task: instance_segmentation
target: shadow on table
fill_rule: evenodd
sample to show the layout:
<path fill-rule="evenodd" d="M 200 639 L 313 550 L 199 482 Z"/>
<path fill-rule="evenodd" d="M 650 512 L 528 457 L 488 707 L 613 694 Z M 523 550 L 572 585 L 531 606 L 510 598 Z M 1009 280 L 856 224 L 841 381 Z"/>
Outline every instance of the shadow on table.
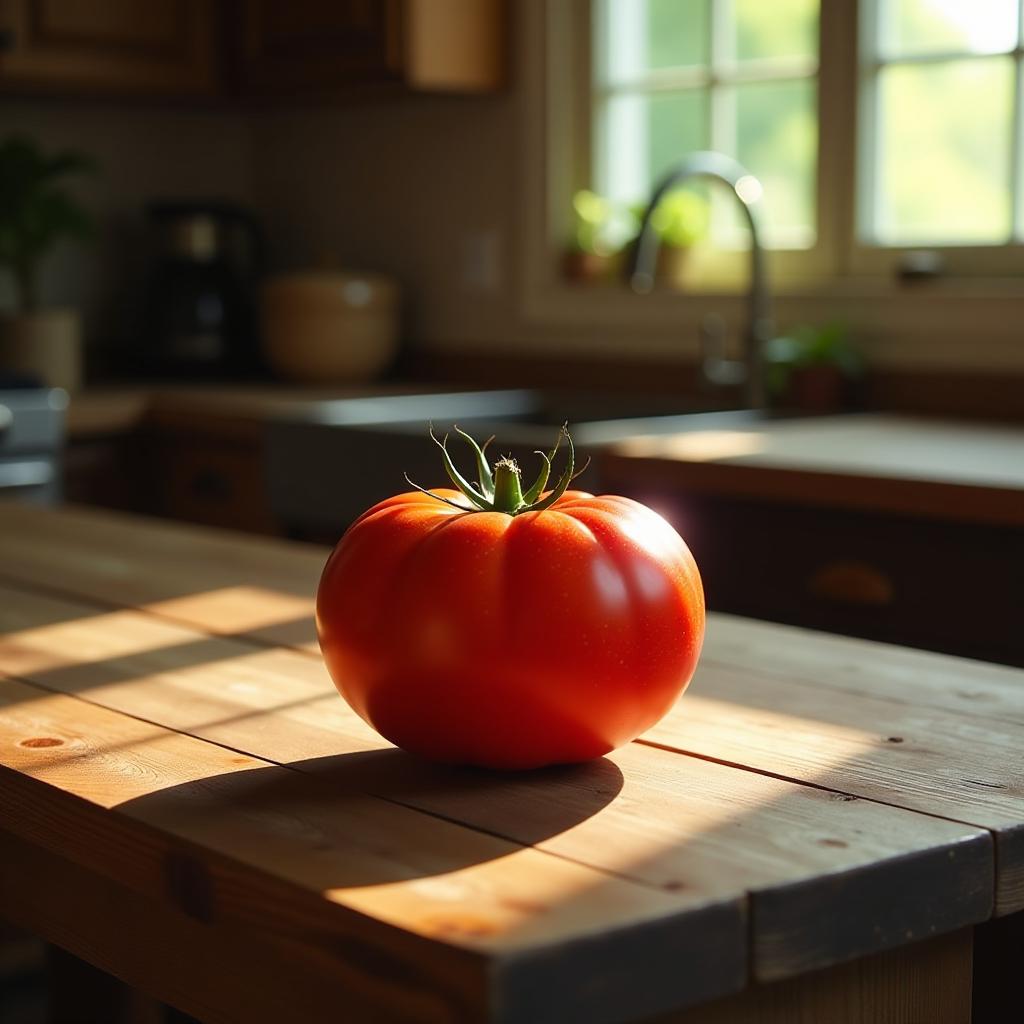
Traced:
<path fill-rule="evenodd" d="M 623 774 L 613 762 L 603 758 L 586 764 L 551 767 L 513 775 L 472 768 L 436 765 L 396 749 L 390 748 L 320 757 L 280 766 L 239 770 L 171 787 L 119 804 L 119 812 L 251 864 L 288 872 L 294 865 L 295 881 L 315 891 L 376 885 L 448 873 L 508 855 L 524 845 L 536 845 L 590 818 L 615 799 L 623 786 Z M 458 823 L 472 805 L 473 829 Z M 515 841 L 507 839 L 512 821 Z"/>

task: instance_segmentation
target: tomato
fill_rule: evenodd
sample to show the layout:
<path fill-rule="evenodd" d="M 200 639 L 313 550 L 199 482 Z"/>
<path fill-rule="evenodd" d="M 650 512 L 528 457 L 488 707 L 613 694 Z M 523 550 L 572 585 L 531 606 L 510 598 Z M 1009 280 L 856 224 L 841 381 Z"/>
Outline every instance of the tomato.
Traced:
<path fill-rule="evenodd" d="M 515 465 L 502 459 L 492 477 L 483 464 L 479 488 L 402 493 L 372 507 L 349 528 L 327 562 L 317 594 L 317 630 L 326 665 L 340 693 L 363 719 L 397 746 L 437 761 L 515 770 L 595 758 L 635 738 L 662 718 L 686 687 L 696 666 L 704 634 L 704 596 L 696 564 L 683 540 L 661 516 L 632 499 L 567 490 L 572 464 L 553 493 L 534 485 L 523 500 Z M 511 483 L 514 512 L 489 510 Z"/>

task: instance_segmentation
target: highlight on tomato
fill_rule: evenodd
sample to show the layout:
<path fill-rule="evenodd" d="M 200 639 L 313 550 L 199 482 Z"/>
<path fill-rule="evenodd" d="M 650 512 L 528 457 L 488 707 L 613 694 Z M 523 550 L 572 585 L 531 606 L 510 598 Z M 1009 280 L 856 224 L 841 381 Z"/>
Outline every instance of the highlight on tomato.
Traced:
<path fill-rule="evenodd" d="M 541 454 L 541 472 L 524 492 L 517 463 L 502 457 L 491 467 L 483 447 L 456 427 L 476 458 L 476 483 L 458 471 L 443 440 L 433 437 L 454 488 L 415 489 L 375 504 L 346 531 L 328 560 L 316 596 L 316 625 L 325 663 L 341 695 L 362 718 L 396 746 L 436 761 L 501 769 L 522 769 L 594 759 L 632 740 L 656 723 L 674 704 L 691 680 L 703 642 L 705 612 L 701 579 L 693 557 L 680 535 L 656 512 L 630 498 L 569 490 L 575 471 L 575 449 L 565 427 L 551 452 Z M 562 439 L 567 442 L 568 461 L 553 489 L 546 489 Z"/>

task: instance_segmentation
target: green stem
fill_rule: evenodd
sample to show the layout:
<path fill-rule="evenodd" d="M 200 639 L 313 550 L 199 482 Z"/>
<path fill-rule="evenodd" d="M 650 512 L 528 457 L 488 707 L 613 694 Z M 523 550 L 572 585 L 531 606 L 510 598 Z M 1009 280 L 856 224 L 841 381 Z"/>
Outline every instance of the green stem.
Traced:
<path fill-rule="evenodd" d="M 501 458 L 494 466 L 494 485 L 493 506 L 495 511 L 513 515 L 523 506 L 524 502 L 521 488 L 520 471 L 516 462 L 510 458 Z"/>

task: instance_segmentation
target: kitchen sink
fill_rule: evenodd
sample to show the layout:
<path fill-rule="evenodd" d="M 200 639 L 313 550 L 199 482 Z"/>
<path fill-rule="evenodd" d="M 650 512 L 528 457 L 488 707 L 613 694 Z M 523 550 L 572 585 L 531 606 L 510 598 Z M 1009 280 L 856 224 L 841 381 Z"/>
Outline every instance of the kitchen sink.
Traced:
<path fill-rule="evenodd" d="M 457 423 L 480 441 L 495 434 L 491 457 L 507 454 L 518 459 L 529 479 L 540 465 L 536 450 L 550 450 L 561 424 L 568 421 L 580 463 L 591 462 L 577 482 L 580 489 L 601 490 L 601 452 L 613 443 L 641 435 L 746 427 L 769 415 L 759 410 L 717 408 L 705 400 L 622 392 L 504 389 L 446 393 L 386 396 L 321 403 L 310 412 L 277 420 L 268 426 L 268 476 L 274 513 L 295 535 L 326 539 L 339 533 L 371 504 L 408 487 L 402 474 L 427 487 L 440 487 L 447 483 L 438 453 L 427 437 L 430 423 L 441 437 Z M 460 437 L 450 437 L 451 454 L 469 476 L 474 471 L 471 453 Z"/>

